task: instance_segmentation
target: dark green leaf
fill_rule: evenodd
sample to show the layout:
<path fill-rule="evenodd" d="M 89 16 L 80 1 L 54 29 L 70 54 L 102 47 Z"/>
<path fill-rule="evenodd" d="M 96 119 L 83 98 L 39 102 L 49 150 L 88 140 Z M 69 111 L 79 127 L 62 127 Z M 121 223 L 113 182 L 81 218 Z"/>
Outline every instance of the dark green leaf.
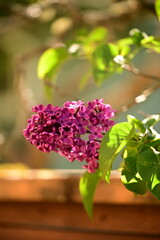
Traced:
<path fill-rule="evenodd" d="M 160 201 L 160 169 L 158 170 L 157 170 L 155 174 L 152 175 L 150 181 L 148 181 L 148 187 L 150 191 L 151 191 L 154 196 L 156 196 Z"/>
<path fill-rule="evenodd" d="M 123 122 L 115 125 L 107 132 L 102 140 L 100 149 L 99 160 L 100 170 L 102 173 L 103 178 L 105 178 L 106 174 L 111 170 L 112 164 L 114 160 L 118 154 L 127 144 L 134 135 L 135 134 L 135 130 L 133 126 L 129 123 L 125 122 Z"/>
<path fill-rule="evenodd" d="M 146 193 L 147 191 L 147 189 L 145 181 L 142 180 L 139 176 L 135 176 L 134 178 L 129 181 L 128 182 L 125 176 L 125 174 L 124 176 L 122 171 L 122 175 L 121 178 L 122 182 L 124 185 L 128 190 L 133 192 L 137 194 L 142 194 L 142 195 Z"/>
<path fill-rule="evenodd" d="M 146 36 L 146 34 L 142 32 L 138 29 L 133 29 L 130 31 L 130 35 L 133 40 L 134 43 L 138 46 L 142 45 L 141 44 L 141 42 Z"/>
<path fill-rule="evenodd" d="M 62 47 L 58 48 L 51 48 L 45 51 L 41 56 L 39 60 L 38 65 L 37 73 L 39 78 L 46 80 L 44 79 L 50 80 L 52 79 L 55 72 L 59 66 L 59 65 L 63 63 L 64 60 L 67 55 L 67 51 L 65 47 Z"/>
<path fill-rule="evenodd" d="M 79 186 L 80 192 L 82 199 L 84 207 L 86 211 L 90 218 L 92 218 L 93 214 L 93 199 L 95 190 L 98 183 L 101 178 L 101 175 L 98 169 L 95 173 L 91 173 L 85 172 L 81 178 L 80 179 Z"/>
<path fill-rule="evenodd" d="M 125 159 L 125 163 L 124 167 L 122 171 L 122 175 L 125 175 L 127 182 L 128 182 L 135 177 L 137 173 L 137 169 L 136 165 L 137 157 L 132 157 L 130 156 Z"/>
<path fill-rule="evenodd" d="M 160 169 L 160 164 L 159 160 L 158 155 L 154 150 L 154 149 L 149 148 L 143 152 L 139 154 L 137 161 L 137 169 L 140 175 L 144 181 L 149 181 L 153 175 L 154 173 L 155 175 L 156 171 Z"/>

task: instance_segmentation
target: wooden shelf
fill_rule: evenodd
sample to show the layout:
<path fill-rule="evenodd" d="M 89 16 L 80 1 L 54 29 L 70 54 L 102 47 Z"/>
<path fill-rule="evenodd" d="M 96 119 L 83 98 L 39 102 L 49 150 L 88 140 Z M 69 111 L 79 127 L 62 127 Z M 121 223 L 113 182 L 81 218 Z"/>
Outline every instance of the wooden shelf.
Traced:
<path fill-rule="evenodd" d="M 95 194 L 94 207 L 94 220 L 92 221 L 89 219 L 82 205 L 78 187 L 79 179 L 83 172 L 78 170 L 25 170 L 21 171 L 15 170 L 3 170 L 0 174 L 0 240 L 7 240 L 13 239 L 20 240 L 70 240 L 122 240 L 149 240 L 160 239 L 160 229 L 159 225 L 160 219 L 160 202 L 148 193 L 144 196 L 137 196 L 126 190 L 120 180 L 120 172 L 112 172 L 111 183 L 107 184 L 101 181 Z"/>

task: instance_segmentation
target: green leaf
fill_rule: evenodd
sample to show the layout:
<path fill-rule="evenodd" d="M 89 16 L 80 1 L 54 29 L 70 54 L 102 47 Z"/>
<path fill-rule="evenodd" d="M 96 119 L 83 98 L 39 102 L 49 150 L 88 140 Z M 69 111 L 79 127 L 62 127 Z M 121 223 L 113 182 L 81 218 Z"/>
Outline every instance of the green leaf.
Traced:
<path fill-rule="evenodd" d="M 145 48 L 150 49 L 158 53 L 160 53 L 160 38 L 152 36 L 149 36 L 145 38 L 141 41 L 141 45 Z"/>
<path fill-rule="evenodd" d="M 126 38 L 124 38 L 117 41 L 116 44 L 120 49 L 124 47 L 129 46 L 134 44 L 133 39 L 130 37 Z"/>
<path fill-rule="evenodd" d="M 102 175 L 104 179 L 107 173 L 111 170 L 112 164 L 114 160 L 117 156 L 120 151 L 126 146 L 135 133 L 135 129 L 134 128 L 130 123 L 126 122 L 122 122 L 115 125 L 107 132 L 106 133 L 102 140 L 100 148 L 99 159 L 99 165 Z"/>
<path fill-rule="evenodd" d="M 122 175 L 125 175 L 127 182 L 128 182 L 135 177 L 137 173 L 137 169 L 136 165 L 137 157 L 134 157 L 130 156 L 125 159 L 125 163 L 124 167 L 122 171 Z"/>
<path fill-rule="evenodd" d="M 138 174 L 133 178 L 129 181 L 127 181 L 126 177 L 123 173 L 123 170 L 122 173 L 121 180 L 125 187 L 130 191 L 134 192 L 134 193 L 143 195 L 144 194 L 147 192 L 146 182 L 141 179 L 138 175 Z"/>
<path fill-rule="evenodd" d="M 144 125 L 141 121 L 137 119 L 133 116 L 132 115 L 128 115 L 127 118 L 129 123 L 133 125 L 134 127 L 140 131 L 140 132 L 145 133 L 146 129 Z"/>
<path fill-rule="evenodd" d="M 58 48 L 51 48 L 45 51 L 41 56 L 38 63 L 37 73 L 39 78 L 46 80 L 44 79 L 50 80 L 54 77 L 53 76 L 57 69 L 63 62 L 67 55 L 67 51 L 65 47 L 60 47 Z"/>
<path fill-rule="evenodd" d="M 98 169 L 95 173 L 91 173 L 85 172 L 81 178 L 80 177 L 79 188 L 82 199 L 83 204 L 86 211 L 90 218 L 94 217 L 93 216 L 93 199 L 95 190 L 98 183 L 101 178 L 101 174 L 100 173 Z"/>
<path fill-rule="evenodd" d="M 108 44 L 103 44 L 99 45 L 93 53 L 92 57 L 92 61 L 93 65 L 92 64 L 93 70 L 93 75 L 96 83 L 99 87 L 101 85 L 103 81 L 114 73 L 115 73 L 116 69 L 119 68 L 118 64 L 115 63 L 114 58 L 114 57 L 118 55 L 118 47 L 115 45 L 110 43 Z"/>
<path fill-rule="evenodd" d="M 157 154 L 154 150 L 153 148 L 149 148 L 143 152 L 139 154 L 137 161 L 137 169 L 140 175 L 144 181 L 149 181 L 154 173 L 156 173 L 157 170 L 160 170 L 160 164 L 159 159 Z"/>
<path fill-rule="evenodd" d="M 160 20 L 160 0 L 155 0 L 155 9 L 159 22 Z"/>
<path fill-rule="evenodd" d="M 86 43 L 84 44 L 89 44 L 97 42 L 102 42 L 103 40 L 107 40 L 106 39 L 108 32 L 106 28 L 102 27 L 98 27 L 94 29 L 89 33 L 84 42 Z"/>
<path fill-rule="evenodd" d="M 158 114 L 154 114 L 156 115 L 152 115 L 148 117 L 143 120 L 143 124 L 145 124 L 145 125 L 148 129 L 153 126 L 160 121 L 160 115 Z"/>
<path fill-rule="evenodd" d="M 159 170 L 155 173 L 157 174 L 153 174 L 150 180 L 149 182 L 148 180 L 148 187 L 150 191 L 151 191 L 154 196 L 156 196 L 160 201 L 160 170 Z"/>
<path fill-rule="evenodd" d="M 138 29 L 134 28 L 136 29 L 132 29 L 130 32 L 130 35 L 133 40 L 134 43 L 138 46 L 142 45 L 141 44 L 141 41 L 146 37 L 148 36 L 143 32 L 142 32 Z"/>

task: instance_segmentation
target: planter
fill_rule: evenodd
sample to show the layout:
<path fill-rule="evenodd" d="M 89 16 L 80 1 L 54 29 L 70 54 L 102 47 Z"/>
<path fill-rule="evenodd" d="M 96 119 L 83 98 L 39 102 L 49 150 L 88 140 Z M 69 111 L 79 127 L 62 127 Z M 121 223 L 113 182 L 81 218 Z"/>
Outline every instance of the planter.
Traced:
<path fill-rule="evenodd" d="M 14 239 L 19 240 L 63 240 L 61 239 L 70 240 L 89 240 L 105 239 L 114 240 L 127 240 L 132 239 L 139 240 L 160 239 L 160 203 L 152 195 L 148 194 L 144 196 L 137 196 L 126 190 L 120 180 L 120 176 L 118 172 L 112 172 L 112 177 L 110 185 L 102 182 L 98 186 L 95 196 L 94 205 L 94 221 L 90 221 L 82 205 L 78 187 L 79 178 L 83 171 L 67 170 L 26 170 L 22 171 L 8 170 L 2 170 L 0 177 L 0 240 Z"/>

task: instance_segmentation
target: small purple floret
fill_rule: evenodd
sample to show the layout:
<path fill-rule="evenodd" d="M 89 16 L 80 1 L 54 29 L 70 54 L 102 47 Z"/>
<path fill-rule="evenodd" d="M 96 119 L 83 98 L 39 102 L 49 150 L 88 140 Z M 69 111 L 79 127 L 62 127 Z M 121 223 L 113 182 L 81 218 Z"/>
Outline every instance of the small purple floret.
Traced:
<path fill-rule="evenodd" d="M 93 172 L 99 167 L 98 160 L 101 139 L 102 139 L 106 131 L 107 131 L 114 125 L 114 121 L 109 118 L 114 117 L 114 112 L 109 104 L 104 104 L 102 99 L 96 99 L 91 102 L 88 102 L 85 106 L 85 103 L 81 101 L 67 101 L 61 108 L 50 104 L 46 105 L 48 106 L 38 105 L 31 109 L 35 114 L 29 119 L 27 127 L 23 130 L 23 134 L 28 141 L 35 146 L 40 150 L 44 152 L 49 152 L 54 151 L 67 158 L 71 162 L 75 160 L 81 161 L 86 161 L 86 164 L 82 167 L 88 169 L 88 172 Z"/>

